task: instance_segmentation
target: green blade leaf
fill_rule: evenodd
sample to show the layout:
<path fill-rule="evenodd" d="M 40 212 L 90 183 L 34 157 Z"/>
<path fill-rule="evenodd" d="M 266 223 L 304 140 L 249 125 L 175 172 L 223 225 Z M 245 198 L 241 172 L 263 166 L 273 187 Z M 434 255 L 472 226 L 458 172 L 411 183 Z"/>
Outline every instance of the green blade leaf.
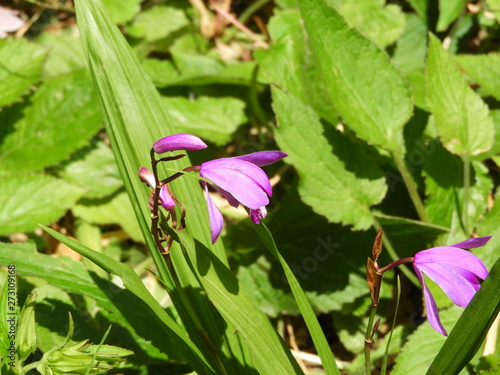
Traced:
<path fill-rule="evenodd" d="M 430 41 L 427 64 L 427 95 L 429 106 L 435 117 L 436 126 L 442 142 L 450 152 L 461 155 L 475 155 L 488 150 L 492 147 L 494 134 L 494 125 L 487 106 L 482 100 L 468 85 L 450 56 L 442 47 L 440 42 L 434 35 L 429 34 Z"/>
<path fill-rule="evenodd" d="M 83 189 L 65 182 L 51 176 L 40 174 L 23 174 L 10 177 L 6 177 L 0 178 L 0 234 L 9 234 L 17 232 L 30 231 L 34 230 L 40 222 L 47 224 L 60 218 L 84 193 Z"/>
<path fill-rule="evenodd" d="M 297 170 L 301 178 L 299 192 L 303 201 L 309 205 L 318 213 L 324 216 L 330 221 L 353 225 L 355 229 L 368 229 L 374 221 L 369 207 L 380 202 L 386 194 L 386 184 L 382 173 L 375 164 L 364 153 L 360 147 L 338 132 L 329 124 L 322 124 L 318 116 L 308 107 L 291 95 L 273 87 L 273 105 L 280 126 L 275 131 L 277 141 L 281 149 L 289 154 L 285 161 L 291 163 Z M 348 170 L 347 160 L 350 166 Z"/>
<path fill-rule="evenodd" d="M 235 333 L 240 334 L 249 348 L 254 365 L 260 374 L 302 374 L 290 352 L 259 307 L 251 298 L 227 266 L 222 263 L 208 248 L 183 231 L 172 233 L 178 236 L 185 255 L 191 263 L 200 283 L 215 306 L 221 313 L 223 317 L 235 327 Z"/>
<path fill-rule="evenodd" d="M 0 107 L 7 105 L 19 100 L 19 98 L 29 90 L 34 83 L 38 81 L 46 55 L 46 51 L 35 43 L 31 43 L 25 38 L 7 38 L 0 41 L 0 82 L 2 89 L 0 92 Z"/>
<path fill-rule="evenodd" d="M 359 137 L 371 143 L 379 145 L 391 150 L 399 150 L 402 146 L 402 128 L 411 116 L 413 107 L 409 89 L 405 84 L 401 73 L 392 65 L 386 52 L 380 49 L 370 41 L 348 26 L 341 16 L 334 10 L 325 4 L 325 0 L 300 0 L 300 6 L 304 21 L 316 59 L 319 65 L 328 90 L 338 112 Z"/>
<path fill-rule="evenodd" d="M 49 228 L 42 226 L 43 229 L 55 238 L 85 257 L 89 259 L 107 272 L 114 274 L 122 279 L 124 286 L 148 305 L 161 320 L 164 324 L 169 333 L 181 350 L 188 363 L 203 374 L 212 372 L 209 365 L 203 360 L 203 356 L 186 334 L 165 311 L 152 296 L 146 288 L 142 281 L 132 269 L 128 265 L 93 250 L 80 243 L 69 238 Z"/>
<path fill-rule="evenodd" d="M 0 163 L 3 169 L 14 171 L 33 171 L 54 165 L 68 157 L 72 152 L 86 144 L 89 138 L 101 128 L 101 114 L 95 91 L 91 84 L 87 71 L 80 70 L 66 75 L 48 79 L 41 85 L 31 99 L 32 104 L 28 106 L 18 105 L 13 108 L 0 112 L 0 123 L 12 124 L 14 131 L 9 133 L 9 127 L 3 127 L 0 131 L 0 135 L 5 137 L 0 147 Z"/>
<path fill-rule="evenodd" d="M 292 292 L 310 333 L 316 349 L 321 359 L 326 375 L 336 374 L 340 374 L 335 359 L 324 334 L 311 306 L 294 273 L 279 252 L 271 234 L 264 224 L 253 225 L 262 241 L 267 248 L 279 261 L 284 270 Z"/>
<path fill-rule="evenodd" d="M 426 373 L 430 375 L 437 374 L 455 374 L 465 367 L 480 347 L 490 326 L 500 312 L 500 300 L 498 292 L 500 289 L 500 259 L 498 259 L 481 287 L 465 310 L 456 324 L 436 357 Z"/>

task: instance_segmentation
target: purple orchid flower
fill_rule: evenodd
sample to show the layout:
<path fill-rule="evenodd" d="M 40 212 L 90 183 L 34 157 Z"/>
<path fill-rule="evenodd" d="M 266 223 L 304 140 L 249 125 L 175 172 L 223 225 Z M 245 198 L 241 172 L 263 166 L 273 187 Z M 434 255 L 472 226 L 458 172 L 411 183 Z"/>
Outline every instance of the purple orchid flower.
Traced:
<path fill-rule="evenodd" d="M 208 146 L 198 137 L 190 134 L 175 134 L 163 138 L 159 140 L 153 144 L 153 148 L 156 153 L 161 154 L 170 151 L 177 151 L 181 150 L 188 151 L 193 151 L 203 149 Z"/>
<path fill-rule="evenodd" d="M 269 179 L 263 170 L 259 167 L 271 164 L 287 156 L 286 153 L 279 151 L 263 151 L 241 156 L 229 158 L 216 159 L 201 164 L 200 171 L 200 176 L 211 182 L 211 185 L 223 195 L 231 206 L 237 207 L 240 203 L 250 209 L 250 215 L 253 222 L 257 224 L 265 217 L 267 213 L 265 207 L 269 202 L 269 197 L 272 196 L 272 189 Z M 202 181 L 206 196 L 209 214 L 212 238 L 212 243 L 216 242 L 222 229 L 223 221 L 222 215 L 210 197 L 208 192 L 207 183 Z"/>
<path fill-rule="evenodd" d="M 159 195 L 159 200 L 162 207 L 169 211 L 175 207 L 175 201 L 173 200 L 171 192 L 169 190 L 167 185 L 161 185 Z M 150 187 L 155 190 L 156 184 L 154 174 L 145 167 L 140 167 L 138 175 L 142 182 L 146 183 Z"/>
<path fill-rule="evenodd" d="M 435 301 L 424 281 L 423 274 L 427 276 L 436 283 L 437 283 L 447 296 L 457 305 L 462 307 L 466 307 L 480 287 L 480 280 L 484 280 L 488 276 L 488 272 L 481 260 L 471 253 L 462 249 L 468 249 L 483 246 L 488 242 L 491 236 L 468 239 L 455 245 L 436 247 L 421 251 L 415 255 L 413 266 L 423 287 L 425 301 L 427 309 L 427 314 L 429 322 L 436 331 L 447 336 L 447 332 L 442 325 L 439 318 L 438 311 Z"/>

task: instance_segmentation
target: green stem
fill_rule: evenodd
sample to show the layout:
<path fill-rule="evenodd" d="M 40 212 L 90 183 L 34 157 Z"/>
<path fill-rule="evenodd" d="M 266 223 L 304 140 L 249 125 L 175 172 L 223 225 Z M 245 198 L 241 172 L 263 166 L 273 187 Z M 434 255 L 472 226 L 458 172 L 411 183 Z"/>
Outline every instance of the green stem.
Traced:
<path fill-rule="evenodd" d="M 242 24 L 245 24 L 252 15 L 256 12 L 263 6 L 269 2 L 271 1 L 269 0 L 259 0 L 255 1 L 242 12 L 238 19 Z"/>
<path fill-rule="evenodd" d="M 397 314 L 399 307 L 401 292 L 401 285 L 400 278 L 398 274 L 396 274 L 397 282 L 397 299 L 396 304 L 395 311 L 392 323 L 392 328 L 389 335 L 387 342 L 386 349 L 384 355 L 382 364 L 381 369 L 381 375 L 386 375 L 387 369 L 387 363 L 390 347 L 390 345 L 396 322 Z"/>
<path fill-rule="evenodd" d="M 371 358 L 370 358 L 372 343 L 373 330 L 374 320 L 376 313 L 378 305 L 372 305 L 369 320 L 366 331 L 365 336 L 365 346 L 364 350 L 365 354 L 365 375 L 371 375 Z"/>
<path fill-rule="evenodd" d="M 405 184 L 411 199 L 419 216 L 422 221 L 428 223 L 432 223 L 425 209 L 424 204 L 419 195 L 416 182 L 408 169 L 404 160 L 398 151 L 393 151 L 392 155 Z"/>
<path fill-rule="evenodd" d="M 464 189 L 463 212 L 462 219 L 463 223 L 463 227 L 465 232 L 466 237 L 470 236 L 469 220 L 468 209 L 469 205 L 470 187 L 470 178 L 471 170 L 470 165 L 471 167 L 470 156 L 467 154 L 463 155 L 464 172 L 463 181 Z"/>

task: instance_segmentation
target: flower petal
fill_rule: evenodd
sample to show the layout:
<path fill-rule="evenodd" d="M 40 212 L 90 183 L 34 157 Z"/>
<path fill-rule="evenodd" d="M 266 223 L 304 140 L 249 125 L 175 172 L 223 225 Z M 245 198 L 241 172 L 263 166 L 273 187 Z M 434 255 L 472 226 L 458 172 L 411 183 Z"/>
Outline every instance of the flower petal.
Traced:
<path fill-rule="evenodd" d="M 264 206 L 257 209 L 250 209 L 250 217 L 253 223 L 256 224 L 260 224 L 260 220 L 264 219 L 267 215 L 267 211 L 265 207 Z"/>
<path fill-rule="evenodd" d="M 25 25 L 25 21 L 17 17 L 18 11 L 0 6 L 0 38 L 3 38 L 7 36 L 6 32 L 11 32 L 15 31 L 19 29 Z"/>
<path fill-rule="evenodd" d="M 182 150 L 191 151 L 203 149 L 208 146 L 198 137 L 190 134 L 175 134 L 163 138 L 154 143 L 153 146 L 154 151 L 159 154 L 164 153 L 170 151 L 175 151 Z"/>
<path fill-rule="evenodd" d="M 231 158 L 233 159 L 237 159 L 249 162 L 257 166 L 264 166 L 274 163 L 289 155 L 281 151 L 259 151 L 261 152 L 256 152 Z"/>
<path fill-rule="evenodd" d="M 172 197 L 168 189 L 167 185 L 162 185 L 160 189 L 159 198 L 161 206 L 167 210 L 172 210 L 175 206 L 175 202 Z"/>
<path fill-rule="evenodd" d="M 450 299 L 457 305 L 461 307 L 466 307 L 479 288 L 480 284 L 477 279 L 477 276 L 471 272 L 462 268 L 447 264 L 432 263 L 418 264 L 415 263 L 419 269 L 439 286 Z"/>
<path fill-rule="evenodd" d="M 431 326 L 438 332 L 447 337 L 447 332 L 443 326 L 440 321 L 438 310 L 436 303 L 430 291 L 425 283 L 424 278 L 421 271 L 420 272 L 419 266 L 414 263 L 413 266 L 418 277 L 423 287 L 424 296 L 426 305 L 427 315 L 428 320 Z"/>
<path fill-rule="evenodd" d="M 449 266 L 456 266 L 473 273 L 478 277 L 484 280 L 488 275 L 488 271 L 480 259 L 468 251 L 455 247 L 449 247 L 444 246 L 440 247 L 436 247 L 426 250 L 420 252 L 415 255 L 415 263 L 420 265 L 426 263 L 436 263 L 441 264 L 443 269 Z"/>
<path fill-rule="evenodd" d="M 207 179 L 220 188 L 226 191 L 242 204 L 252 209 L 257 209 L 270 203 L 267 195 L 271 195 L 272 192 L 269 180 L 265 172 L 258 167 L 248 162 L 235 159 L 217 159 L 201 164 L 200 176 Z"/>
<path fill-rule="evenodd" d="M 155 189 L 156 185 L 154 174 L 146 168 L 144 167 L 140 167 L 138 175 L 142 182 L 144 182 L 150 187 L 154 189 Z"/>
<path fill-rule="evenodd" d="M 483 246 L 490 240 L 492 236 L 486 236 L 484 237 L 472 238 L 462 242 L 452 245 L 450 246 L 459 248 L 466 249 L 474 248 Z"/>
<path fill-rule="evenodd" d="M 208 210 L 210 222 L 212 245 L 216 242 L 221 232 L 223 225 L 223 217 L 220 211 L 215 204 L 211 198 L 208 189 L 206 182 L 202 181 L 203 186 L 205 191 L 205 196 L 207 203 Z"/>

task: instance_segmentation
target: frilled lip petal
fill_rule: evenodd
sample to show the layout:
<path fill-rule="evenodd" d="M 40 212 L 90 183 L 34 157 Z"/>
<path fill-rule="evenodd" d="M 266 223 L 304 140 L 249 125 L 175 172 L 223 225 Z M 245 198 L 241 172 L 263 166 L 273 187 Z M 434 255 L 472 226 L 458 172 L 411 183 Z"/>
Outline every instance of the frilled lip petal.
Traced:
<path fill-rule="evenodd" d="M 452 245 L 450 246 L 453 247 L 467 249 L 479 247 L 483 246 L 490 240 L 492 236 L 486 236 L 484 237 L 472 238 L 462 242 Z"/>
<path fill-rule="evenodd" d="M 249 162 L 236 159 L 224 158 L 226 159 L 218 159 L 206 162 L 201 165 L 200 176 L 207 179 L 220 188 L 232 195 L 238 201 L 251 209 L 257 209 L 269 203 L 268 195 L 272 196 L 272 189 L 268 178 L 264 171 L 257 166 Z"/>
<path fill-rule="evenodd" d="M 257 166 L 264 166 L 272 164 L 289 155 L 281 151 L 259 151 L 261 152 L 256 152 L 240 156 L 234 157 L 231 159 L 236 159 L 246 161 L 251 163 Z"/>
<path fill-rule="evenodd" d="M 425 283 L 423 275 L 420 269 L 414 264 L 414 268 L 417 275 L 423 287 L 425 302 L 427 310 L 427 317 L 430 325 L 438 332 L 446 336 L 448 335 L 440 320 L 439 315 L 438 309 L 435 301 L 430 291 Z"/>
<path fill-rule="evenodd" d="M 178 150 L 193 151 L 203 149 L 208 146 L 198 137 L 190 134 L 175 134 L 163 138 L 154 143 L 153 146 L 154 151 L 159 154 L 164 153 L 170 151 L 180 151 Z"/>
<path fill-rule="evenodd" d="M 220 211 L 215 204 L 211 198 L 208 189 L 206 182 L 202 181 L 202 184 L 205 192 L 205 196 L 207 203 L 211 232 L 211 237 L 212 243 L 216 242 L 222 230 L 223 224 L 223 217 Z"/>

